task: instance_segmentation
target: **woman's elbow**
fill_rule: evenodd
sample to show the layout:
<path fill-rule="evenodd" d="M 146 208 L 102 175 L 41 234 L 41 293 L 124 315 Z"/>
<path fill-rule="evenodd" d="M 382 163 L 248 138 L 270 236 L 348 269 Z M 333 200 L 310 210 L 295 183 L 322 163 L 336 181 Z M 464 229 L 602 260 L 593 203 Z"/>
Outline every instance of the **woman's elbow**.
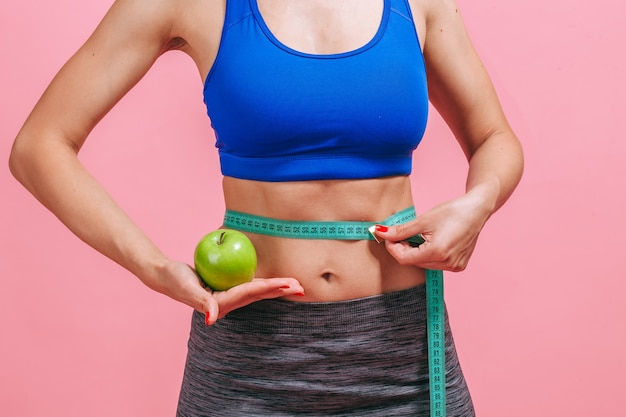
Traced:
<path fill-rule="evenodd" d="M 27 132 L 23 129 L 17 136 L 12 146 L 9 158 L 9 169 L 12 174 L 20 183 L 28 188 L 34 177 L 42 173 L 50 172 L 50 167 L 45 165 L 49 162 L 55 159 L 54 154 L 59 149 L 56 145 L 54 140 L 41 140 L 47 136 L 31 132 Z"/>
<path fill-rule="evenodd" d="M 28 141 L 20 134 L 15 140 L 12 146 L 8 161 L 10 173 L 21 183 L 24 183 L 27 170 L 25 167 L 28 165 L 29 151 Z"/>

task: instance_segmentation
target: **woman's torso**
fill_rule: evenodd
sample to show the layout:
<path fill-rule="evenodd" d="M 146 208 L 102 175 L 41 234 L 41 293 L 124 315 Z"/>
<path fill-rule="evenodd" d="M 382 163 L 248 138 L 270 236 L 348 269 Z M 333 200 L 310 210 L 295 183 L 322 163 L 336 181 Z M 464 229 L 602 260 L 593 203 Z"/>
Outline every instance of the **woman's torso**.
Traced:
<path fill-rule="evenodd" d="M 258 251 L 259 263 L 257 275 L 261 277 L 293 277 L 301 281 L 307 296 L 297 301 L 336 300 L 356 298 L 410 287 L 424 282 L 424 272 L 419 268 L 399 265 L 386 251 L 384 246 L 372 241 L 342 241 L 289 239 L 249 234 Z M 374 179 L 268 182 L 233 178 L 226 176 L 223 183 L 226 208 L 263 216 L 291 220 L 365 221 L 372 222 L 381 221 L 392 214 L 412 205 L 411 186 L 408 176 L 397 176 Z M 268 27 L 279 41 L 295 50 L 311 54 L 335 54 L 354 50 L 368 43 L 377 32 L 381 21 L 383 0 L 355 0 L 349 1 L 321 0 L 310 2 L 299 2 L 295 0 L 258 0 L 259 9 Z M 190 1 L 190 7 L 181 20 L 183 26 L 179 31 L 186 42 L 182 49 L 194 59 L 204 80 L 211 69 L 219 47 L 225 8 L 222 1 Z M 418 34 L 425 24 L 413 6 L 412 10 Z"/>

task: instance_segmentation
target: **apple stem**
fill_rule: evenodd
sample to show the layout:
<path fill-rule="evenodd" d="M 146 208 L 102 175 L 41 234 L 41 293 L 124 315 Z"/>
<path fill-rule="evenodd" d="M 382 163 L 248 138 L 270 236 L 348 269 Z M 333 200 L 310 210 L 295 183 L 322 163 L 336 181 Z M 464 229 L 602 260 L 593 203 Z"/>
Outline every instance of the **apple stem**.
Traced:
<path fill-rule="evenodd" d="M 219 239 L 218 244 L 219 245 L 223 244 L 224 240 L 224 235 L 225 237 L 226 232 L 222 232 L 220 235 Z"/>

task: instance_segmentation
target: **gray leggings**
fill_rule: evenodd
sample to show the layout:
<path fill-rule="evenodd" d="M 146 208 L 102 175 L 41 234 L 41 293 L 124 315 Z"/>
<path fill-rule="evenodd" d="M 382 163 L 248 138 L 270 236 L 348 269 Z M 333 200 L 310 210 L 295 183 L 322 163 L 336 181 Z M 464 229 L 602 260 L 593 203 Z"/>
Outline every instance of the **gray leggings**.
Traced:
<path fill-rule="evenodd" d="M 264 300 L 234 311 L 211 327 L 205 327 L 203 315 L 194 311 L 187 360 L 177 413 L 177 417 L 228 416 L 422 416 L 429 416 L 429 396 L 426 327 L 425 286 L 421 285 L 411 289 L 348 301 L 313 303 Z M 474 417 L 472 401 L 460 367 L 446 313 L 446 353 L 447 417 Z"/>

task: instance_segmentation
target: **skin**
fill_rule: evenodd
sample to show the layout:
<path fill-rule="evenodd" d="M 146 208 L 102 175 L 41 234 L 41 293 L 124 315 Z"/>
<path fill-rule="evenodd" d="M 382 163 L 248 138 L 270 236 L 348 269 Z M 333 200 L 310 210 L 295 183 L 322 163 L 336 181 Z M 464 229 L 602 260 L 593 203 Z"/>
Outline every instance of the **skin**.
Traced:
<path fill-rule="evenodd" d="M 386 243 L 295 240 L 249 234 L 259 252 L 258 278 L 225 292 L 211 292 L 202 287 L 192 267 L 164 255 L 80 163 L 78 153 L 93 127 L 142 77 L 162 54 L 174 49 L 183 51 L 195 62 L 199 73 L 199 88 L 210 69 L 218 50 L 225 9 L 224 0 L 117 0 L 81 49 L 65 64 L 43 94 L 15 140 L 9 163 L 14 176 L 82 240 L 130 271 L 147 286 L 209 315 L 209 325 L 234 309 L 263 298 L 282 297 L 297 301 L 342 300 L 407 288 L 424 282 L 424 268 L 460 271 L 466 267 L 486 220 L 506 201 L 521 178 L 523 162 L 521 146 L 505 118 L 491 82 L 468 37 L 454 0 L 415 0 L 409 1 L 426 60 L 431 101 L 454 133 L 469 162 L 466 193 L 419 216 L 415 221 L 377 233 Z M 409 176 L 374 179 L 268 183 L 225 177 L 222 184 L 227 208 L 264 216 L 295 220 L 348 220 L 379 221 L 413 204 Z M 292 48 L 309 53 L 328 54 L 352 50 L 368 42 L 379 26 L 383 0 L 259 0 L 260 12 L 277 38 Z M 421 232 L 428 242 L 418 248 L 410 248 L 400 240 Z"/>

